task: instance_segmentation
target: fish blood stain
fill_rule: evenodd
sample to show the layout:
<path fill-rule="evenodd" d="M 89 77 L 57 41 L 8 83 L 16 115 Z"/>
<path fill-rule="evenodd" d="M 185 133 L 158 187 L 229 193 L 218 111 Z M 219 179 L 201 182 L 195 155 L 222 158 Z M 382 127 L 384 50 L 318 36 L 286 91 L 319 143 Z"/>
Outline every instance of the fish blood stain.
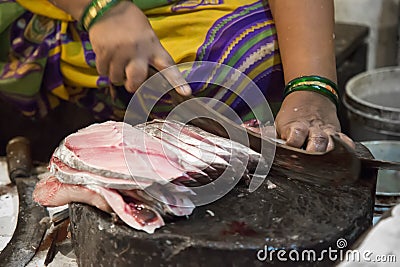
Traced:
<path fill-rule="evenodd" d="M 129 202 L 128 206 L 130 210 L 131 215 L 138 219 L 142 225 L 146 225 L 151 223 L 157 220 L 157 216 L 154 211 L 151 210 L 147 208 L 140 204 L 130 203 Z"/>

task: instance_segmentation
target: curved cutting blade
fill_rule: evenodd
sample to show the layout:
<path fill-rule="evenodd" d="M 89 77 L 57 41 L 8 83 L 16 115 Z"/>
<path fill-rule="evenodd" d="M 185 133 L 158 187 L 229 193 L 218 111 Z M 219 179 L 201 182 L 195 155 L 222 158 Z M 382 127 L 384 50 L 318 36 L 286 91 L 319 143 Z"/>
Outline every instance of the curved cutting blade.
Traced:
<path fill-rule="evenodd" d="M 25 266 L 34 256 L 38 247 L 39 247 L 45 233 L 47 225 L 39 223 L 44 217 L 48 216 L 47 210 L 33 201 L 32 197 L 32 193 L 36 184 L 37 180 L 36 178 L 26 178 L 24 179 L 17 179 L 16 184 L 18 189 L 19 205 L 18 222 L 13 236 L 10 241 L 0 255 L 0 266 L 15 267 Z"/>

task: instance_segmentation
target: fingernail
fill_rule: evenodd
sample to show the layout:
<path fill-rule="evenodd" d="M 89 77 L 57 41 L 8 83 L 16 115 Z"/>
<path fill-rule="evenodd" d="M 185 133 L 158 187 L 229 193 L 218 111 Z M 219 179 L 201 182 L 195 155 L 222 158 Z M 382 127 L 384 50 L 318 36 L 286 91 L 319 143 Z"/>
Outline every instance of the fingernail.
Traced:
<path fill-rule="evenodd" d="M 179 94 L 187 96 L 192 94 L 192 91 L 189 85 L 185 84 L 186 85 L 180 85 L 177 89 L 179 90 L 177 90 Z"/>

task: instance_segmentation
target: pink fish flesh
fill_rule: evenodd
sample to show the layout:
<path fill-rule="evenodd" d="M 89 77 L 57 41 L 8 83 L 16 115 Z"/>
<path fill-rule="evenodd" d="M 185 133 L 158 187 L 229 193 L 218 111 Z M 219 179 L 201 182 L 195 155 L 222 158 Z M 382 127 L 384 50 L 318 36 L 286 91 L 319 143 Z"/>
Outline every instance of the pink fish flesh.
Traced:
<path fill-rule="evenodd" d="M 132 127 L 122 122 L 109 122 L 93 124 L 66 137 L 55 150 L 49 164 L 49 175 L 38 183 L 34 192 L 34 200 L 45 206 L 59 206 L 74 202 L 86 203 L 107 212 L 113 212 L 124 222 L 135 229 L 153 233 L 155 229 L 165 225 L 162 217 L 189 216 L 195 208 L 191 198 L 194 194 L 189 186 L 197 186 L 211 182 L 226 170 L 233 177 L 240 175 L 235 170 L 247 160 L 250 167 L 264 161 L 261 155 L 244 146 L 201 130 L 196 127 L 184 125 L 178 122 L 157 120 Z M 249 175 L 247 170 L 244 175 Z"/>

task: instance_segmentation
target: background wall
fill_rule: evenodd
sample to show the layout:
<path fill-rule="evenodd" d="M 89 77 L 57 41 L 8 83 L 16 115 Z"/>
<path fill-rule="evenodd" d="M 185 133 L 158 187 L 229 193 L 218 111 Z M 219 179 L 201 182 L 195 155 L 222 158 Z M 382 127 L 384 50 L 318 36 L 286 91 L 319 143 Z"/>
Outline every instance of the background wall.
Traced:
<path fill-rule="evenodd" d="M 369 47 L 367 68 L 372 69 L 385 66 L 400 65 L 400 48 L 399 44 L 400 26 L 400 0 L 335 0 L 335 11 L 336 21 L 341 22 L 360 24 L 366 25 L 370 27 L 370 36 L 368 40 Z"/>

